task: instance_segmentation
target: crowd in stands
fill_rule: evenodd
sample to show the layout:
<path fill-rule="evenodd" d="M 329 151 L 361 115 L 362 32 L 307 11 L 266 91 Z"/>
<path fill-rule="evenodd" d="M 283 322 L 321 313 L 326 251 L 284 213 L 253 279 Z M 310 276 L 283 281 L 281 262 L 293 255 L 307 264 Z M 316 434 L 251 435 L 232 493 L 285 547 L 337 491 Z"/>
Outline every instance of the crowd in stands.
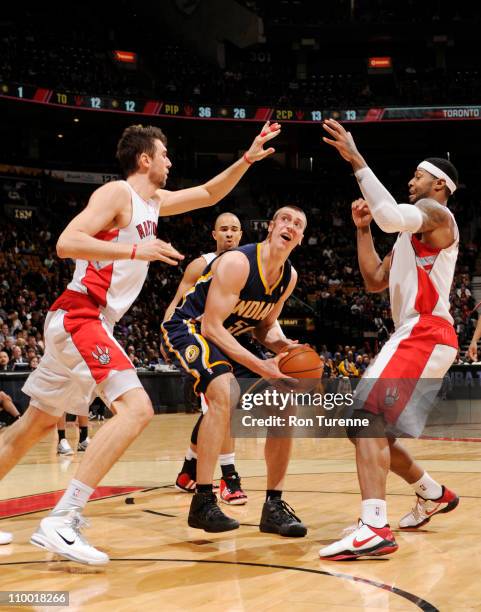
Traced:
<path fill-rule="evenodd" d="M 288 317 L 311 318 L 316 329 L 308 336 L 301 333 L 301 340 L 310 340 L 326 359 L 326 375 L 359 377 L 393 329 L 387 292 L 374 294 L 365 292 L 357 263 L 355 234 L 350 217 L 350 195 L 342 190 L 327 192 L 298 180 L 292 174 L 291 192 L 271 176 L 269 188 L 261 192 L 256 183 L 251 186 L 252 196 L 259 210 L 258 219 L 268 219 L 277 208 L 287 202 L 297 203 L 307 211 L 309 222 L 303 245 L 293 252 L 293 263 L 300 272 L 298 286 L 284 313 Z M 0 230 L 0 371 L 35 369 L 44 351 L 42 330 L 48 308 L 64 289 L 72 276 L 74 262 L 56 257 L 55 246 L 58 235 L 68 220 L 85 204 L 88 188 L 79 186 L 76 194 L 51 179 L 47 181 L 0 177 L 0 193 L 12 195 L 13 190 L 23 202 L 40 189 L 42 193 L 44 220 L 36 214 L 31 220 L 8 219 L 3 215 Z M 116 327 L 116 335 L 136 367 L 153 367 L 163 363 L 159 345 L 159 324 L 180 280 L 183 268 L 153 263 L 144 289 L 133 306 Z M 236 210 L 244 223 L 244 243 L 264 238 L 265 232 L 247 220 L 233 195 L 222 206 L 165 219 L 159 225 L 161 238 L 169 240 L 187 257 L 186 263 L 195 257 L 214 248 L 211 236 L 212 222 L 221 210 Z M 463 243 L 451 296 L 452 312 L 461 346 L 470 340 L 476 321 L 470 284 L 478 253 L 475 241 Z M 376 247 L 382 257 L 390 251 L 394 237 L 375 232 Z M 472 219 L 467 206 L 458 219 Z M 337 344 L 348 341 L 349 346 Z"/>
<path fill-rule="evenodd" d="M 90 34 L 83 28 L 68 30 L 56 29 L 37 20 L 24 18 L 21 23 L 9 22 L 0 27 L 0 82 L 50 87 L 60 91 L 100 96 L 151 98 L 197 104 L 269 105 L 345 109 L 382 105 L 467 104 L 481 94 L 481 80 L 476 62 L 453 58 L 447 53 L 447 59 L 439 64 L 434 57 L 421 51 L 413 54 L 406 50 L 393 57 L 393 73 L 387 78 L 369 75 L 367 70 L 368 44 L 364 44 L 366 57 L 362 61 L 355 55 L 341 67 L 336 61 L 336 52 L 329 62 L 324 46 L 305 47 L 300 55 L 288 44 L 267 41 L 252 51 L 230 53 L 227 46 L 225 66 L 215 65 L 204 60 L 193 49 L 189 49 L 168 38 L 160 42 L 157 35 L 145 35 L 142 47 L 131 49 L 139 53 L 139 61 L 135 68 L 128 70 L 112 61 L 115 38 Z M 248 7 L 256 9 L 265 20 L 267 35 L 273 24 L 292 23 L 348 23 L 393 22 L 404 15 L 404 5 L 367 1 L 354 3 L 354 11 L 349 1 L 331 3 L 321 11 L 316 5 L 299 7 L 299 2 L 282 2 L 276 11 L 269 11 L 263 2 L 247 2 Z M 439 10 L 426 15 L 430 22 L 454 23 L 476 16 L 456 5 L 451 12 L 439 5 Z M 421 23 L 419 7 L 411 3 L 411 12 Z"/>

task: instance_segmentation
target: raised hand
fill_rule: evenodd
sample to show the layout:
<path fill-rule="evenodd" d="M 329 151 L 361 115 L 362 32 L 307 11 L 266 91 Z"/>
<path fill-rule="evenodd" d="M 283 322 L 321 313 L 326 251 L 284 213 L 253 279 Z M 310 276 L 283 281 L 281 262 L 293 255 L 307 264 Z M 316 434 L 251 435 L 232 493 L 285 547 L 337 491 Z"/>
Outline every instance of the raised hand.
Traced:
<path fill-rule="evenodd" d="M 268 120 L 264 125 L 259 135 L 254 140 L 250 147 L 244 155 L 245 158 L 248 163 L 252 163 L 261 160 L 275 152 L 275 148 L 271 147 L 264 149 L 265 144 L 280 134 L 281 128 L 280 124 L 276 123 L 271 124 Z"/>
<path fill-rule="evenodd" d="M 367 203 L 364 199 L 360 198 L 352 202 L 352 216 L 354 224 L 358 228 L 368 227 L 372 220 L 372 216 Z"/>
<path fill-rule="evenodd" d="M 357 148 L 351 133 L 346 131 L 342 125 L 333 119 L 326 119 L 323 124 L 324 129 L 332 138 L 323 137 L 323 141 L 337 149 L 344 159 L 352 164 L 362 159 L 362 158 Z"/>
<path fill-rule="evenodd" d="M 151 241 L 138 243 L 134 258 L 137 259 L 147 261 L 152 261 L 157 260 L 162 261 L 170 265 L 178 265 L 178 261 L 184 259 L 184 256 L 177 251 L 171 244 L 158 239 Z"/>

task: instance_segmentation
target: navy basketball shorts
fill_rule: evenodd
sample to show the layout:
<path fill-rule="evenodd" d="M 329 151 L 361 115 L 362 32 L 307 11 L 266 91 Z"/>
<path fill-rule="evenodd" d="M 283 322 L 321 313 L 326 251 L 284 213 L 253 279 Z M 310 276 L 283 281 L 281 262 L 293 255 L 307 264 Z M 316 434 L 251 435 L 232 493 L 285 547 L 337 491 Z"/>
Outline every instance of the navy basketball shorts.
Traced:
<path fill-rule="evenodd" d="M 161 327 L 162 335 L 161 340 L 166 351 L 177 359 L 184 369 L 195 379 L 194 390 L 197 394 L 204 393 L 211 381 L 223 374 L 231 372 L 236 378 L 258 378 L 258 375 L 236 362 L 227 357 L 214 343 L 203 336 L 200 331 L 200 322 L 193 320 L 186 320 L 174 317 L 162 323 Z"/>

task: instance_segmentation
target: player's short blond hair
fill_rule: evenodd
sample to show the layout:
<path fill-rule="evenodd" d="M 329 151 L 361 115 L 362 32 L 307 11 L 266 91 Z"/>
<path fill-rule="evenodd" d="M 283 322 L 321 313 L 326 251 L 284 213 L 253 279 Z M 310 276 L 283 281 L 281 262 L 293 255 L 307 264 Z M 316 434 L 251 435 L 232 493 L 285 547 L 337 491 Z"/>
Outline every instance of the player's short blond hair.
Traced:
<path fill-rule="evenodd" d="M 296 205 L 286 204 L 275 211 L 273 217 L 272 216 L 272 221 L 274 221 L 283 209 L 288 208 L 297 212 L 300 212 L 305 218 L 305 228 L 307 225 L 307 216 L 304 210 L 298 206 Z"/>

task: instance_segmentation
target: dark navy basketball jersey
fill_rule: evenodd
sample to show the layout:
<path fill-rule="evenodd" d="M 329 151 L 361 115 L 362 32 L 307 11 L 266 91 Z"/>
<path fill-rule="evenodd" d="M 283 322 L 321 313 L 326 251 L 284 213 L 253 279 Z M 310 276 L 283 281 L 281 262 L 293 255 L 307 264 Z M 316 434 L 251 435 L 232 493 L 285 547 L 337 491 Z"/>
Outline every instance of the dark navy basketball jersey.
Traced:
<path fill-rule="evenodd" d="M 229 251 L 240 251 L 248 258 L 250 269 L 246 284 L 240 293 L 239 299 L 234 309 L 224 322 L 224 327 L 235 337 L 253 329 L 268 316 L 289 285 L 292 267 L 289 261 L 284 264 L 276 281 L 270 288 L 268 286 L 263 273 L 261 263 L 261 243 L 253 243 Z M 202 275 L 197 281 L 194 287 L 187 291 L 181 304 L 174 312 L 172 319 L 193 320 L 200 320 L 204 312 L 208 291 L 212 278 L 211 262 L 205 269 Z"/>

